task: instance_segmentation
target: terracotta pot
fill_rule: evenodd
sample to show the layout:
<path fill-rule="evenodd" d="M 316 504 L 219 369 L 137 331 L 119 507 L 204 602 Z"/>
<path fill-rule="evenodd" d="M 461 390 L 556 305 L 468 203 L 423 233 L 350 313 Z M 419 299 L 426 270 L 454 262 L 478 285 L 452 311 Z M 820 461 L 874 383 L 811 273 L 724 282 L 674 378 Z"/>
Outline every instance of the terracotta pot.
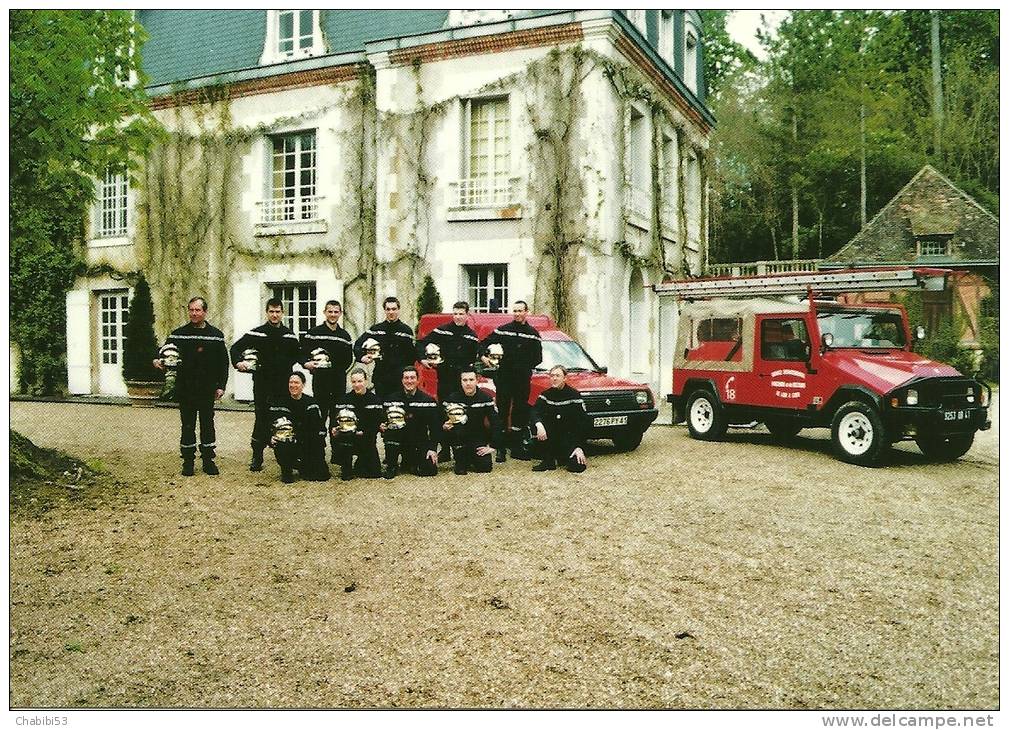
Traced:
<path fill-rule="evenodd" d="M 154 407 L 163 389 L 163 383 L 159 381 L 126 381 L 128 395 L 132 406 L 143 407 Z"/>

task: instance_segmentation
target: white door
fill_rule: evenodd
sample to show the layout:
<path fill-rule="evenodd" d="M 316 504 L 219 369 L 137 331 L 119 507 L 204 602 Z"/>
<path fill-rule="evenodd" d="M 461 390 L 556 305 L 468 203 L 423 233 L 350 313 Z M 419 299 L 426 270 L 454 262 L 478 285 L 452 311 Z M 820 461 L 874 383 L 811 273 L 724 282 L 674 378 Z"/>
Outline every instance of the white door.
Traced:
<path fill-rule="evenodd" d="M 123 329 L 128 317 L 129 294 L 127 290 L 98 292 L 99 312 L 99 346 L 98 393 L 108 395 L 126 395 L 127 391 L 121 370 L 122 366 L 124 335 Z"/>

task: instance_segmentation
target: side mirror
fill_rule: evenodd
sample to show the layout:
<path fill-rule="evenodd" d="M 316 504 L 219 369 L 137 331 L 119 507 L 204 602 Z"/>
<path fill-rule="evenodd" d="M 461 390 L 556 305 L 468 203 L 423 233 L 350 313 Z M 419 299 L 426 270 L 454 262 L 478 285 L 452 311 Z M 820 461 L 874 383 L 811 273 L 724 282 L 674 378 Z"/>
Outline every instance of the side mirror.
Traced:
<path fill-rule="evenodd" d="M 919 324 L 916 329 L 916 339 L 921 340 L 925 339 L 926 333 L 925 327 Z"/>
<path fill-rule="evenodd" d="M 833 343 L 834 339 L 832 333 L 824 333 L 821 337 L 821 352 L 825 351 L 831 347 Z"/>

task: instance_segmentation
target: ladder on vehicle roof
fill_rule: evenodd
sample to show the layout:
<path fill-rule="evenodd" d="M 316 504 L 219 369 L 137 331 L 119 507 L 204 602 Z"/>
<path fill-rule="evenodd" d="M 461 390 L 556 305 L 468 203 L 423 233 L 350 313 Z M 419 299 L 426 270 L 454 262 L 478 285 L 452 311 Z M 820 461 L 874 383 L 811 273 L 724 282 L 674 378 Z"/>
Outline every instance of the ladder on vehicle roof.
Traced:
<path fill-rule="evenodd" d="M 680 280 L 653 285 L 652 289 L 660 296 L 675 296 L 683 300 L 763 296 L 792 296 L 807 297 L 811 291 L 814 295 L 906 289 L 941 291 L 945 289 L 949 270 L 935 268 L 881 267 L 874 268 L 813 272 L 774 274 L 755 276 L 721 277 Z"/>

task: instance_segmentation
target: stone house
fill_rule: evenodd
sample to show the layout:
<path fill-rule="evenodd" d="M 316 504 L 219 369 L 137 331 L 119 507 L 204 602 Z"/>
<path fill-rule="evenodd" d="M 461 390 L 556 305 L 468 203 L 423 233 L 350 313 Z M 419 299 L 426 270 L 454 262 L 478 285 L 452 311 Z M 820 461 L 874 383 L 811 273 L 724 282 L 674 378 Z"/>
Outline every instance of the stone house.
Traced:
<path fill-rule="evenodd" d="M 346 326 L 355 335 L 380 316 L 382 297 L 399 295 L 406 323 L 416 324 L 415 300 L 424 274 L 431 274 L 446 306 L 465 298 L 480 312 L 525 298 L 534 311 L 551 314 L 612 372 L 659 384 L 661 354 L 673 346 L 659 335 L 657 304 L 644 288 L 668 275 L 700 274 L 706 253 L 708 141 L 714 120 L 705 104 L 701 21 L 693 10 L 441 11 L 315 10 L 139 10 L 135 16 L 150 36 L 141 52 L 152 109 L 168 133 L 132 175 L 112 169 L 97 183 L 98 197 L 87 227 L 85 258 L 89 267 L 67 294 L 69 392 L 76 394 L 121 394 L 122 329 L 133 273 L 142 271 L 152 285 L 158 337 L 185 321 L 185 302 L 197 293 L 209 298 L 209 318 L 230 340 L 263 320 L 264 300 L 278 295 L 288 307 L 287 324 L 299 332 L 318 322 L 326 299 L 344 301 Z M 249 376 L 235 374 L 228 388 L 239 400 L 252 397 Z"/>
<path fill-rule="evenodd" d="M 961 344 L 972 348 L 980 344 L 980 301 L 991 293 L 989 283 L 998 281 L 999 220 L 994 215 L 932 167 L 926 164 L 876 215 L 851 241 L 819 265 L 820 269 L 890 265 L 933 266 L 952 270 L 946 290 L 941 292 L 922 292 L 924 321 L 920 323 L 932 330 L 942 322 L 952 319 L 962 325 Z M 883 292 L 876 298 L 888 298 Z"/>

